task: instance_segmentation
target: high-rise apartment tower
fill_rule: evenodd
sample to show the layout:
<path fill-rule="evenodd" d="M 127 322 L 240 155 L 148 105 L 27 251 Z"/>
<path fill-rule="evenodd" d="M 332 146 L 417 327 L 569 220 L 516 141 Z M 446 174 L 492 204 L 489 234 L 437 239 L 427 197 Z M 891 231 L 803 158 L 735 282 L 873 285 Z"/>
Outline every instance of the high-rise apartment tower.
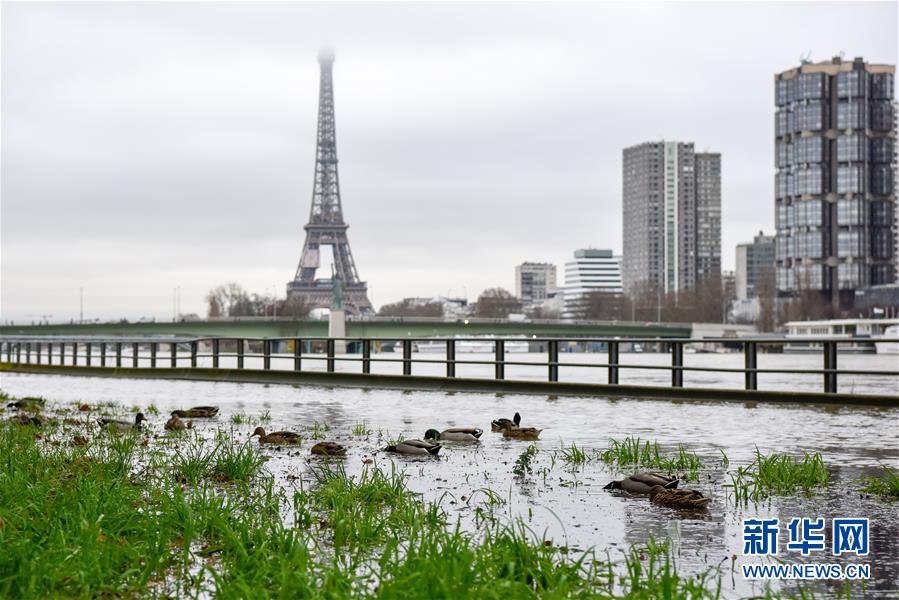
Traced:
<path fill-rule="evenodd" d="M 721 157 L 719 153 L 695 153 L 693 143 L 660 141 L 643 143 L 623 150 L 623 240 L 622 273 L 625 292 L 632 295 L 641 284 L 651 284 L 669 292 L 691 289 L 700 281 L 710 278 L 720 282 L 721 258 Z"/>
<path fill-rule="evenodd" d="M 807 63 L 775 75 L 775 155 L 776 283 L 780 294 L 790 296 L 804 290 L 815 290 L 836 307 L 852 307 L 856 288 L 891 283 L 895 277 L 894 218 L 896 199 L 894 176 L 895 168 L 894 65 L 867 64 L 861 57 L 847 62 L 837 57 L 822 63 Z"/>

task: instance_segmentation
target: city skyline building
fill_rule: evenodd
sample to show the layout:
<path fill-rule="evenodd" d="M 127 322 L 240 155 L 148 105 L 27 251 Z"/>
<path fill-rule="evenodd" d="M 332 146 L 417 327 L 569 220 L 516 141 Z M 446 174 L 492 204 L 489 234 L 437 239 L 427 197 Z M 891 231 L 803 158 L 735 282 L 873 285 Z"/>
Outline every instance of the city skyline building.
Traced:
<path fill-rule="evenodd" d="M 575 313 L 579 305 L 588 294 L 598 291 L 615 294 L 621 294 L 623 290 L 621 267 L 621 256 L 616 256 L 611 249 L 599 249 L 587 248 L 574 251 L 574 260 L 565 263 L 565 282 L 562 301 L 563 307 L 563 318 L 571 318 Z"/>
<path fill-rule="evenodd" d="M 643 143 L 623 149 L 622 155 L 622 189 L 623 237 L 622 270 L 624 291 L 630 295 L 642 284 L 651 283 L 667 293 L 695 288 L 698 282 L 708 279 L 721 279 L 721 153 L 696 153 L 692 142 L 659 141 Z"/>
<path fill-rule="evenodd" d="M 557 272 L 555 264 L 547 263 L 525 262 L 515 267 L 515 295 L 525 307 L 535 307 L 542 306 L 544 302 L 555 294 L 557 287 Z"/>
<path fill-rule="evenodd" d="M 776 283 L 779 295 L 792 296 L 804 290 L 815 290 L 836 309 L 853 307 L 855 289 L 894 282 L 895 275 L 895 166 L 894 65 L 870 64 L 860 57 L 848 62 L 836 57 L 820 64 L 807 62 L 775 75 L 775 169 Z"/>
<path fill-rule="evenodd" d="M 775 266 L 775 237 L 771 235 L 765 235 L 763 231 L 759 231 L 758 235 L 754 236 L 753 242 L 738 244 L 736 248 L 736 299 L 742 301 L 757 297 L 757 285 L 766 268 L 773 270 Z"/>

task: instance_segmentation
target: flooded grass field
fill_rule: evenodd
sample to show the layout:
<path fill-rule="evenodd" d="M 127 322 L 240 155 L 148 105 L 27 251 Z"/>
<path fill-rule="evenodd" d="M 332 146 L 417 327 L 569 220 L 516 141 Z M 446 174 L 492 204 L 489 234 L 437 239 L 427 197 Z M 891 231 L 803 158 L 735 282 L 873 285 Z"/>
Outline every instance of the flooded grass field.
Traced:
<path fill-rule="evenodd" d="M 677 574 L 674 597 L 703 597 L 688 591 L 699 585 L 708 597 L 749 597 L 769 594 L 895 598 L 899 593 L 899 503 L 864 491 L 865 478 L 899 466 L 899 412 L 888 409 L 666 401 L 286 386 L 4 374 L 1 388 L 12 397 L 41 396 L 47 399 L 46 415 L 74 420 L 47 433 L 39 444 L 69 446 L 76 435 L 88 446 L 110 444 L 93 423 L 102 411 L 130 416 L 139 410 L 147 415 L 146 430 L 122 475 L 138 480 L 147 473 L 166 473 L 219 442 L 246 454 L 228 454 L 217 479 L 201 465 L 195 481 L 209 479 L 211 488 L 239 498 L 242 493 L 282 498 L 275 509 L 269 500 L 241 501 L 309 536 L 297 540 L 258 525 L 259 514 L 245 516 L 252 529 L 269 532 L 273 545 L 325 540 L 308 561 L 339 566 L 347 581 L 334 581 L 335 571 L 322 567 L 308 584 L 338 597 L 346 593 L 387 597 L 417 597 L 423 571 L 443 577 L 430 550 L 499 583 L 492 588 L 476 578 L 451 595 L 570 597 L 661 597 L 646 578 L 661 581 L 660 567 L 666 555 Z M 742 518 L 778 516 L 783 524 L 793 517 L 868 517 L 871 521 L 871 554 L 866 557 L 833 557 L 826 551 L 807 556 L 782 550 L 778 558 L 790 562 L 840 563 L 865 562 L 871 565 L 871 579 L 865 583 L 767 584 L 742 578 Z M 196 530 L 183 577 L 169 564 L 164 578 L 152 577 L 130 590 L 140 594 L 241 597 L 279 593 L 271 587 L 278 577 L 250 581 L 254 554 L 226 536 L 212 545 Z M 629 438 L 652 443 L 661 458 L 688 457 L 670 473 L 709 498 L 707 512 L 686 512 L 652 505 L 647 498 L 604 489 L 605 484 L 633 473 L 638 467 L 619 463 L 608 452 Z M 733 491 L 734 474 L 757 461 L 757 456 L 820 454 L 826 477 L 808 488 L 741 499 Z M 445 442 L 438 458 L 409 458 L 383 452 L 384 447 L 399 439 L 422 438 L 427 428 L 478 427 L 485 430 L 478 443 Z M 198 405 L 219 406 L 216 419 L 195 419 L 191 431 L 172 436 L 162 428 L 171 410 Z M 511 440 L 490 431 L 490 421 L 518 412 L 523 425 L 544 429 L 536 442 Z M 260 446 L 250 435 L 257 426 L 300 433 L 304 438 L 299 447 Z M 406 522 L 366 513 L 367 499 L 350 510 L 341 501 L 374 491 Z M 337 441 L 348 449 L 344 459 L 323 460 L 309 456 L 309 448 L 319 440 Z M 492 561 L 519 560 L 531 570 L 521 576 L 491 569 Z M 440 538 L 440 547 L 428 549 L 422 532 L 457 531 L 463 538 Z M 177 487 L 187 497 L 205 488 L 184 478 Z M 255 481 L 252 491 L 237 493 L 233 478 Z M 435 580 L 431 596 L 450 595 L 448 584 Z M 93 595 L 103 587 L 75 587 L 70 595 Z M 0 542 L 9 543 L 10 527 L 0 527 Z M 252 466 L 256 456 L 265 459 L 256 473 Z M 611 564 L 617 576 L 605 583 Z M 349 528 L 338 515 L 357 523 Z M 282 563 L 298 571 L 297 561 Z M 594 584 L 571 583 L 585 577 Z"/>

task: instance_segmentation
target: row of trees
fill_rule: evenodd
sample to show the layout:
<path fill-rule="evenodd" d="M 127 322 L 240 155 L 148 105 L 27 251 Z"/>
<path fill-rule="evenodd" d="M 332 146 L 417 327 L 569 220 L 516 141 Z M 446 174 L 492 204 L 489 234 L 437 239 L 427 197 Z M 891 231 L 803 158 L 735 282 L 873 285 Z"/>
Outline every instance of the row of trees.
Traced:
<path fill-rule="evenodd" d="M 207 316 L 211 318 L 222 317 L 263 316 L 279 316 L 301 318 L 308 315 L 312 307 L 304 299 L 294 296 L 283 300 L 270 295 L 250 294 L 235 282 L 230 282 L 214 288 L 207 293 Z"/>

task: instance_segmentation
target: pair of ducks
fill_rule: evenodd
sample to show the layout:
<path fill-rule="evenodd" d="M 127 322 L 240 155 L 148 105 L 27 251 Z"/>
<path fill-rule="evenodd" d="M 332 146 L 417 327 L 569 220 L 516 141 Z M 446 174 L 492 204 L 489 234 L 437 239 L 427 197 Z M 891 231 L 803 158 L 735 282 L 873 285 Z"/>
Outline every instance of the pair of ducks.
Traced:
<path fill-rule="evenodd" d="M 705 510 L 709 500 L 696 490 L 684 489 L 676 489 L 679 483 L 678 479 L 654 473 L 637 473 L 619 481 L 613 481 L 606 485 L 603 489 L 622 489 L 632 494 L 643 495 L 649 495 L 650 502 L 657 505 L 681 509 Z"/>
<path fill-rule="evenodd" d="M 257 427 L 250 437 L 259 436 L 260 444 L 295 445 L 299 444 L 303 441 L 303 436 L 294 432 L 284 431 L 279 431 L 267 433 L 263 427 Z M 321 456 L 342 457 L 346 455 L 346 448 L 334 442 L 325 441 L 314 444 L 309 452 L 313 455 Z"/>
<path fill-rule="evenodd" d="M 533 441 L 538 439 L 542 429 L 530 427 L 523 428 L 520 426 L 521 420 L 520 414 L 516 412 L 511 420 L 506 418 L 502 418 L 492 421 L 491 426 L 492 431 L 497 432 L 502 432 L 505 438 Z"/>
<path fill-rule="evenodd" d="M 424 435 L 424 439 L 407 439 L 386 447 L 384 451 L 400 454 L 414 456 L 437 456 L 442 446 L 438 441 L 471 442 L 477 442 L 483 433 L 481 428 L 450 428 L 441 432 L 435 429 L 428 429 Z"/>

